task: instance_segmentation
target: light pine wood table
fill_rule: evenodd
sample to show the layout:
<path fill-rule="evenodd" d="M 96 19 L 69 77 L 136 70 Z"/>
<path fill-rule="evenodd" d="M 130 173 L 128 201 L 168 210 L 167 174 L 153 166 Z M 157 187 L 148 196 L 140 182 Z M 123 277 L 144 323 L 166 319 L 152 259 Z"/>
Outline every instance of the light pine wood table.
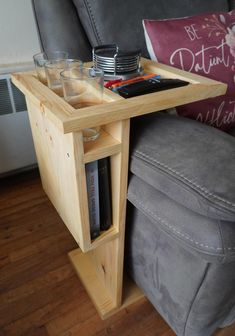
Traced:
<path fill-rule="evenodd" d="M 39 81 L 34 72 L 18 73 L 12 75 L 12 82 L 25 94 L 33 137 L 43 188 L 69 230 L 80 247 L 68 254 L 76 271 L 101 317 L 104 319 L 143 297 L 142 292 L 129 279 L 123 278 L 126 201 L 129 149 L 129 136 L 130 118 L 217 96 L 224 94 L 227 88 L 225 84 L 183 71 L 142 58 L 141 62 L 145 73 L 155 73 L 167 78 L 178 78 L 191 82 L 187 86 L 131 98 L 127 100 L 108 90 L 104 89 L 104 104 L 80 109 L 75 109 Z M 88 204 L 86 183 L 85 164 L 106 157 L 110 157 L 111 165 L 111 177 L 113 221 L 111 228 L 92 241 L 90 237 Z M 102 126 L 101 136 L 95 141 L 83 144 L 82 129 L 96 126 Z"/>

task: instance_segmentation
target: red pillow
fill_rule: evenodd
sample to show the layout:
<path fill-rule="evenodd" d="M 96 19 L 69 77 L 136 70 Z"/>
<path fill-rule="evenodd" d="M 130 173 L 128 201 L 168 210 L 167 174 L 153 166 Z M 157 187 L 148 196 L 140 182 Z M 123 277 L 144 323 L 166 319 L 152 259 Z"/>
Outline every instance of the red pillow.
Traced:
<path fill-rule="evenodd" d="M 228 89 L 226 95 L 205 100 L 200 102 L 188 104 L 177 108 L 178 114 L 187 117 L 198 120 L 212 126 L 225 130 L 235 127 L 235 10 L 228 13 L 205 14 L 197 16 L 168 20 L 143 20 L 144 29 L 145 29 L 146 42 L 151 59 L 191 72 L 199 74 L 228 84 Z"/>

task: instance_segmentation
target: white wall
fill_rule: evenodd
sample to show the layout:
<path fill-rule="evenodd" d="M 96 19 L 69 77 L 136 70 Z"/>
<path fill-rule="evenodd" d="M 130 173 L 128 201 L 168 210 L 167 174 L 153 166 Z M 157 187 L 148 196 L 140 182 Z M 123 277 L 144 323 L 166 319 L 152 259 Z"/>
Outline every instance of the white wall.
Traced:
<path fill-rule="evenodd" d="M 15 63 L 28 62 L 32 61 L 32 55 L 40 51 L 40 48 L 36 30 L 36 26 L 34 20 L 32 6 L 30 0 L 0 0 L 0 64 L 10 64 Z"/>

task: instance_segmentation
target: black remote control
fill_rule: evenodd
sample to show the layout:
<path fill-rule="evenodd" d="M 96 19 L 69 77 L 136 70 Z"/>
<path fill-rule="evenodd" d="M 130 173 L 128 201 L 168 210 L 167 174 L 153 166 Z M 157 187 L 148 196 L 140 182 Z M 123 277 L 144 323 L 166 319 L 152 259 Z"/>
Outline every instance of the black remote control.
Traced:
<path fill-rule="evenodd" d="M 122 87 L 118 89 L 118 93 L 124 98 L 128 98 L 145 94 L 175 88 L 188 85 L 190 83 L 189 82 L 178 79 L 172 79 L 158 78 L 160 79 L 152 78 L 145 80 L 127 85 Z"/>

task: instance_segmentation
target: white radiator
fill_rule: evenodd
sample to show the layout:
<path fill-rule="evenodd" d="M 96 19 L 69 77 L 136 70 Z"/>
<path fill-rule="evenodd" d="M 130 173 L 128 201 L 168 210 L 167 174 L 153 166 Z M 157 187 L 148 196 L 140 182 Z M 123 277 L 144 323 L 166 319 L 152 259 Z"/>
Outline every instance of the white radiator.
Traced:
<path fill-rule="evenodd" d="M 0 174 L 11 172 L 20 169 L 24 169 L 36 164 L 36 160 L 33 143 L 27 112 L 26 102 L 24 96 L 15 86 L 10 79 L 10 73 L 0 75 Z"/>

